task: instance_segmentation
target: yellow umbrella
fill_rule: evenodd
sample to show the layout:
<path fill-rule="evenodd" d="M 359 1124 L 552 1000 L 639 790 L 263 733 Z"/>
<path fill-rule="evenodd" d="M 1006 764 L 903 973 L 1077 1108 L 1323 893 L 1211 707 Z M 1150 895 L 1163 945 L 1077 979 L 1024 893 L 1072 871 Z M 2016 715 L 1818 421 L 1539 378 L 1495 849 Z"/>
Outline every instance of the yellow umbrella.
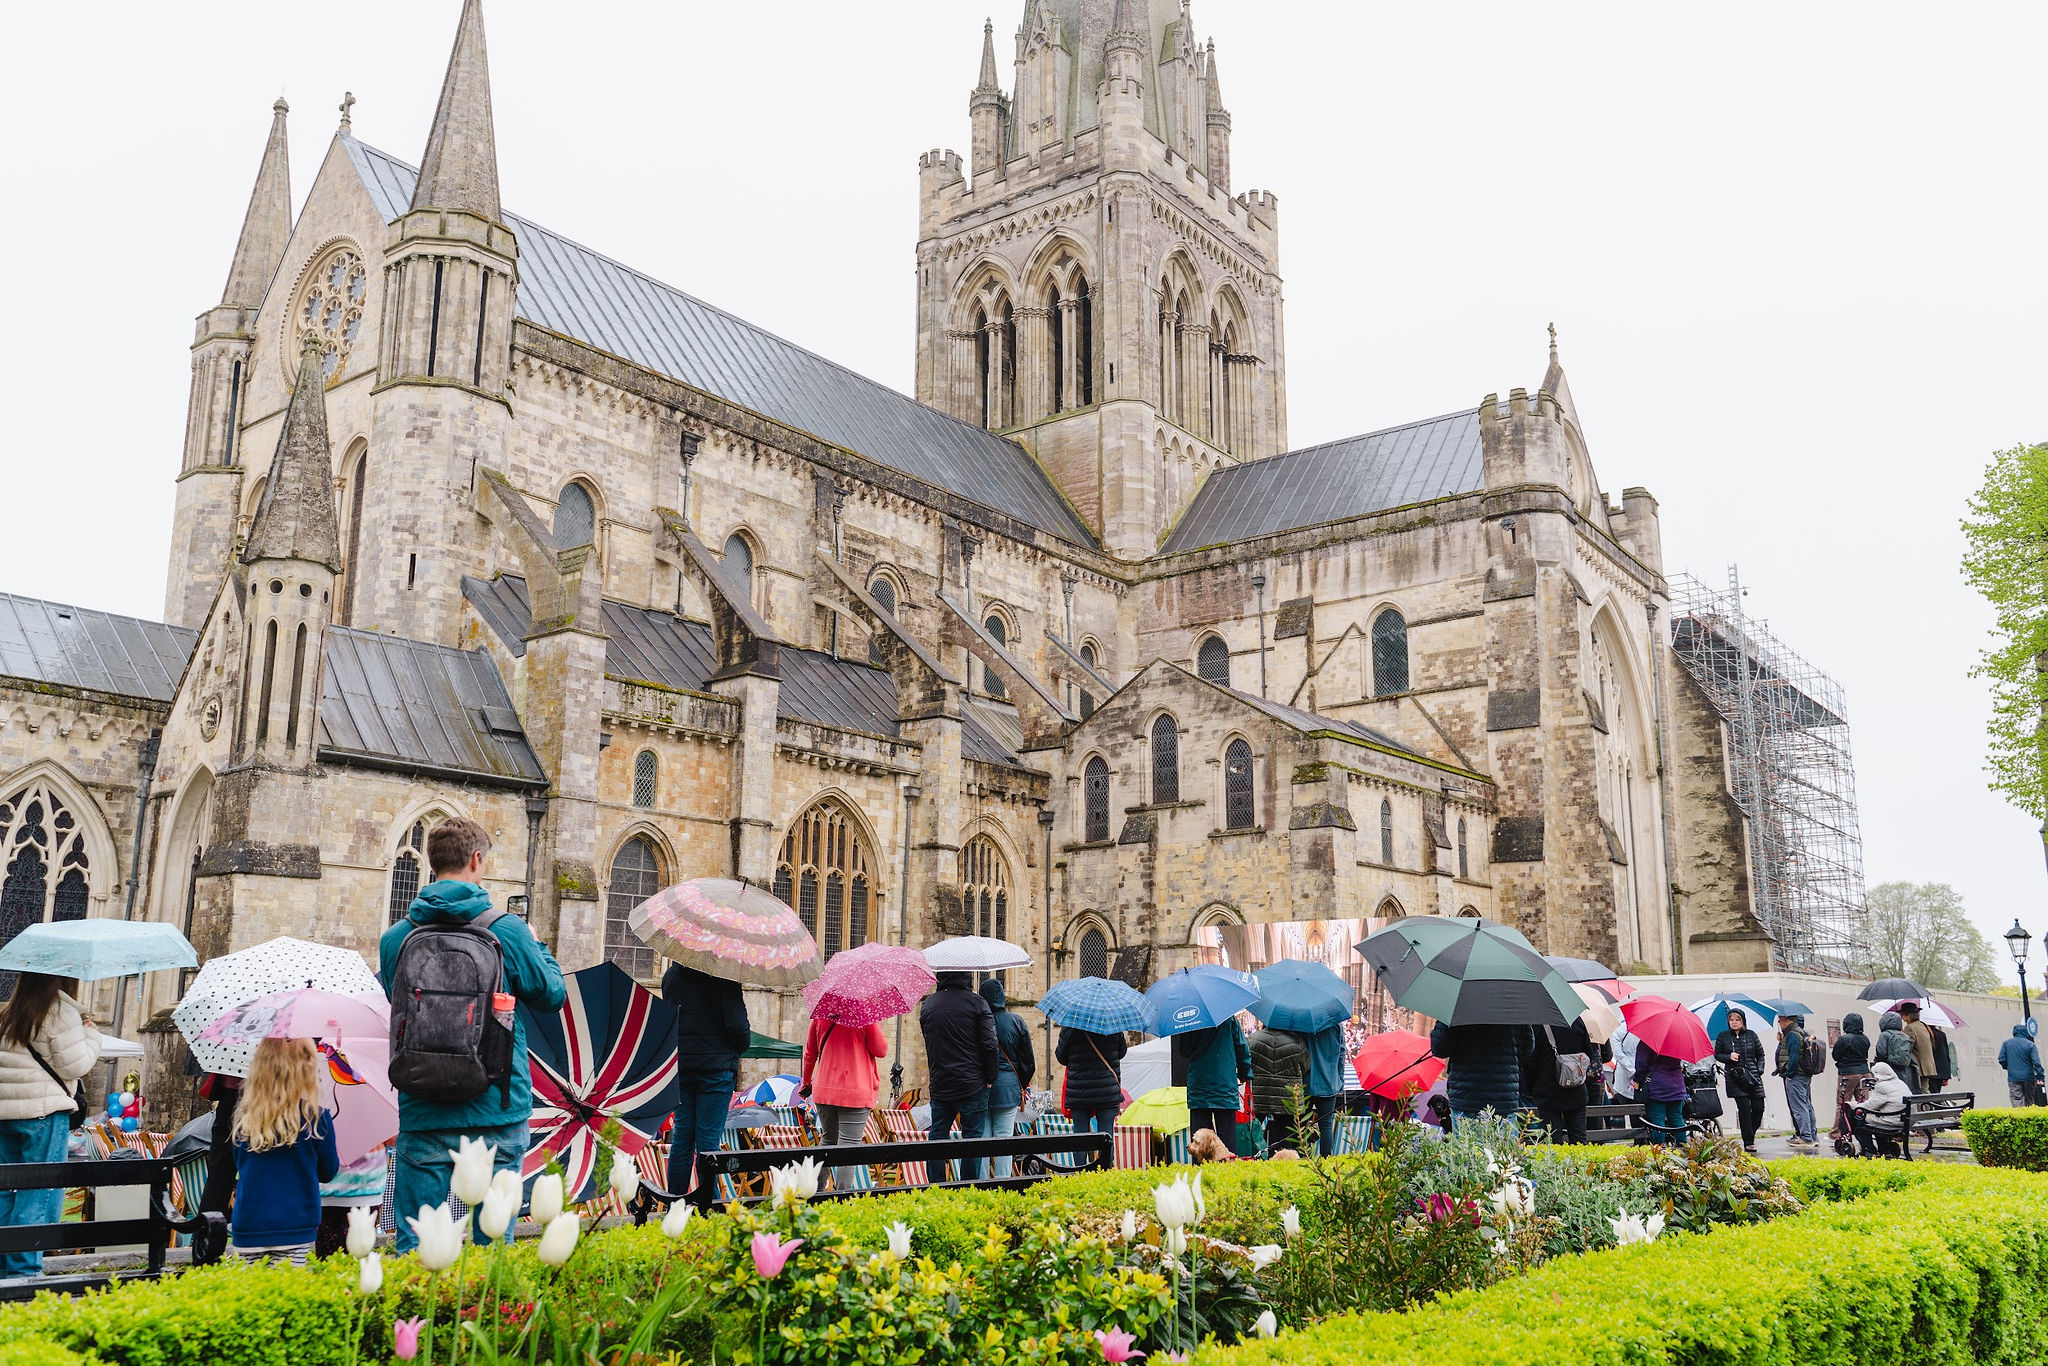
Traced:
<path fill-rule="evenodd" d="M 1585 1026 L 1592 1042 L 1597 1045 L 1608 1041 L 1623 1024 L 1622 1017 L 1613 1003 L 1597 989 L 1585 984 L 1573 984 L 1573 990 L 1586 1004 L 1586 1009 L 1578 1021 Z"/>
<path fill-rule="evenodd" d="M 1135 1125 L 1146 1125 L 1163 1135 L 1188 1130 L 1191 1120 L 1186 1089 L 1182 1087 L 1167 1087 L 1153 1090 L 1135 1100 L 1121 1112 L 1119 1123 Z"/>

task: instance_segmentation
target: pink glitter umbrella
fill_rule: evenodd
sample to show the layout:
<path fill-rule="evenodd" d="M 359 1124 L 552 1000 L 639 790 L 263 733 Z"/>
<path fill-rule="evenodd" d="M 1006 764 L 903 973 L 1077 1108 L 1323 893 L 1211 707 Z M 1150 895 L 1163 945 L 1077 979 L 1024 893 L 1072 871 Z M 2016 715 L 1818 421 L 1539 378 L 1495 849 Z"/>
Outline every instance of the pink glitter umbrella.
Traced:
<path fill-rule="evenodd" d="M 802 995 L 813 1017 L 856 1028 L 908 1013 L 936 986 L 936 978 L 918 949 L 871 943 L 836 954 L 826 965 L 821 976 L 804 987 Z"/>
<path fill-rule="evenodd" d="M 628 924 L 635 935 L 663 956 L 718 978 L 771 987 L 800 985 L 816 978 L 820 970 L 817 945 L 796 912 L 762 886 L 723 878 L 702 878 L 678 884 L 654 894 L 631 913 Z"/>

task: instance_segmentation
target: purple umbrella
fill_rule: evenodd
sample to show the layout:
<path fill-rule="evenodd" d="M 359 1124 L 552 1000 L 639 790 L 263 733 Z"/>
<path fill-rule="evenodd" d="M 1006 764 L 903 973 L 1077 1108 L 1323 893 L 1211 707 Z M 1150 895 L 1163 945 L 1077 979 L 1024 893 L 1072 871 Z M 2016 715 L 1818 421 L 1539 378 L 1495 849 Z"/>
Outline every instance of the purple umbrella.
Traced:
<path fill-rule="evenodd" d="M 872 943 L 834 954 L 818 978 L 804 986 L 802 994 L 813 1018 L 858 1028 L 910 1012 L 936 986 L 936 978 L 920 951 L 903 947 Z"/>

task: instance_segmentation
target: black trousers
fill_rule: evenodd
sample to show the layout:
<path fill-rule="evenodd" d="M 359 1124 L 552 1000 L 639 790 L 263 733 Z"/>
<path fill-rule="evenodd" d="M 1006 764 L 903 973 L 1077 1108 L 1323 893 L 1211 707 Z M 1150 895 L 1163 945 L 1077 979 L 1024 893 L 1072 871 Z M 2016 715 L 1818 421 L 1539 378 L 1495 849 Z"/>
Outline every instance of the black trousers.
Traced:
<path fill-rule="evenodd" d="M 1262 1116 L 1265 1124 L 1265 1133 L 1268 1153 L 1283 1148 L 1296 1148 L 1294 1118 L 1291 1112 L 1282 1114 L 1278 1113 Z"/>
<path fill-rule="evenodd" d="M 1191 1111 L 1191 1134 L 1205 1128 L 1213 1129 L 1219 1138 L 1232 1153 L 1236 1153 L 1236 1142 L 1237 1126 L 1235 1109 L 1218 1109 L 1196 1108 Z"/>
<path fill-rule="evenodd" d="M 1536 1118 L 1546 1130 L 1553 1142 L 1583 1144 L 1587 1139 L 1587 1109 L 1583 1101 L 1576 1105 L 1554 1104 L 1540 1104 L 1535 1109 Z"/>
<path fill-rule="evenodd" d="M 1730 1100 L 1736 1110 L 1742 1141 L 1745 1147 L 1753 1146 L 1757 1131 L 1763 1119 L 1765 1098 L 1762 1094 L 1731 1095 Z"/>
<path fill-rule="evenodd" d="M 241 1089 L 223 1089 L 214 1109 L 212 1136 L 208 1154 L 207 1177 L 199 1207 L 203 1211 L 229 1214 L 236 1184 L 237 1172 L 232 1137 L 233 1123 Z"/>

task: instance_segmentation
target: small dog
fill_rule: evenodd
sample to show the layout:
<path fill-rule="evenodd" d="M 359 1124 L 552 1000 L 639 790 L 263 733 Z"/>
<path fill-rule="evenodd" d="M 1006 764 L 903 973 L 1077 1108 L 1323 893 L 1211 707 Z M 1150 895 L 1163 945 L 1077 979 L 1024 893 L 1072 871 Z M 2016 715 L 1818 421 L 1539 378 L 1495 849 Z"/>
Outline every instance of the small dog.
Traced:
<path fill-rule="evenodd" d="M 1235 1160 L 1236 1155 L 1229 1150 L 1214 1130 L 1205 1128 L 1194 1132 L 1189 1143 L 1189 1155 L 1195 1163 Z"/>
<path fill-rule="evenodd" d="M 1286 1161 L 1300 1161 L 1300 1154 L 1294 1149 L 1287 1146 L 1270 1151 L 1269 1160 Z"/>

